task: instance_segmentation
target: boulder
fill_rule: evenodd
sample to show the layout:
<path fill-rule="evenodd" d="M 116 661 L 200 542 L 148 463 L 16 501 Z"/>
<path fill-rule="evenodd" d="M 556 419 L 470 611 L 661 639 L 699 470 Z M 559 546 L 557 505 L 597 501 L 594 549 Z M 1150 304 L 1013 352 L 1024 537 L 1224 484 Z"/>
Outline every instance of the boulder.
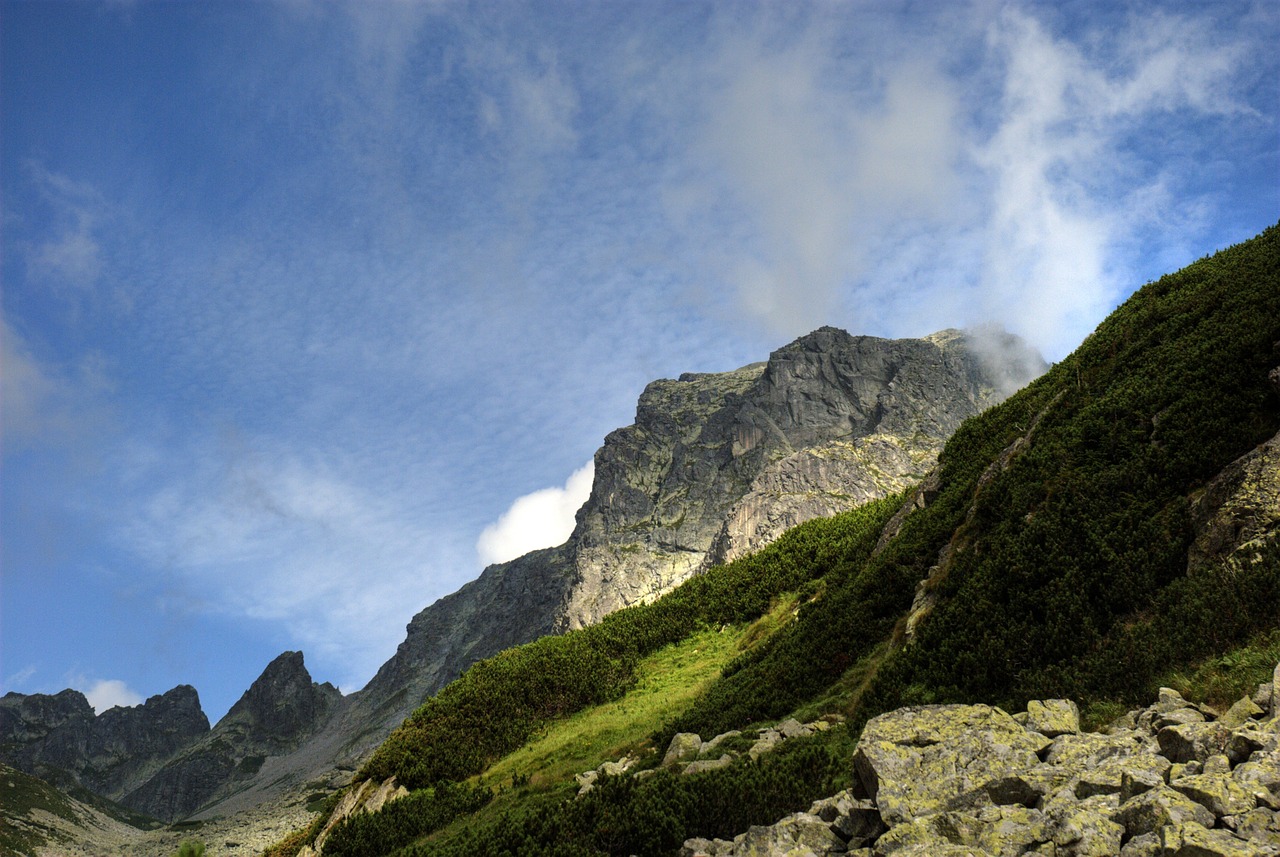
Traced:
<path fill-rule="evenodd" d="M 777 857 L 782 854 L 791 857 L 816 857 L 845 851 L 845 845 L 831 830 L 827 823 L 806 813 L 795 813 L 770 826 L 754 826 L 734 841 L 733 857 Z"/>
<path fill-rule="evenodd" d="M 1221 724 L 1206 722 L 1192 722 L 1179 725 L 1171 725 L 1160 729 L 1157 734 L 1161 754 L 1173 762 L 1203 761 L 1211 756 L 1225 751 L 1231 732 Z"/>
<path fill-rule="evenodd" d="M 1249 697 L 1243 697 L 1231 706 L 1231 708 L 1217 721 L 1228 729 L 1235 729 L 1241 727 L 1251 720 L 1265 715 L 1265 711 Z"/>
<path fill-rule="evenodd" d="M 690 775 L 729 767 L 733 762 L 733 757 L 725 753 L 717 759 L 707 759 L 697 760 L 688 764 L 682 772 L 686 775 Z"/>
<path fill-rule="evenodd" d="M 944 850 L 949 846 L 966 848 L 995 857 L 1015 857 L 1051 840 L 1051 834 L 1044 815 L 1037 810 L 1023 807 L 987 806 L 975 812 L 946 812 L 919 817 L 893 828 L 879 839 L 875 847 L 876 854 L 894 854 L 911 853 L 910 848 L 924 848 L 917 853 L 960 853 Z"/>
<path fill-rule="evenodd" d="M 1052 699 L 1050 700 L 1030 700 L 1027 705 L 1027 717 L 1025 725 L 1028 730 L 1053 738 L 1066 734 L 1075 734 L 1080 732 L 1079 709 L 1074 701 L 1063 699 Z"/>
<path fill-rule="evenodd" d="M 1166 786 L 1159 786 L 1140 794 L 1121 805 L 1113 819 L 1124 827 L 1127 835 L 1131 837 L 1158 831 L 1162 827 L 1187 821 L 1194 821 L 1205 826 L 1213 826 L 1214 815 L 1200 804 Z"/>
<path fill-rule="evenodd" d="M 854 755 L 855 771 L 866 793 L 877 802 L 883 819 L 891 828 L 922 815 L 992 802 L 986 789 L 1039 765 L 1038 753 L 1047 739 L 1025 730 L 1005 712 L 988 706 L 943 705 L 907 708 L 881 715 L 868 721 Z"/>
<path fill-rule="evenodd" d="M 1223 830 L 1211 830 L 1193 820 L 1164 826 L 1159 832 L 1161 854 L 1171 857 L 1259 857 L 1259 853 L 1253 845 L 1238 838 Z"/>
<path fill-rule="evenodd" d="M 1190 798 L 1206 808 L 1217 818 L 1245 813 L 1253 809 L 1256 803 L 1252 794 L 1228 774 L 1201 774 L 1182 778 L 1169 784 L 1172 789 Z"/>
<path fill-rule="evenodd" d="M 1110 818 L 1108 814 L 1087 803 L 1069 804 L 1064 802 L 1046 813 L 1053 841 L 1056 848 L 1076 857 L 1111 857 L 1119 852 L 1125 828 Z"/>
<path fill-rule="evenodd" d="M 676 733 L 672 739 L 661 763 L 663 767 L 672 767 L 696 760 L 702 748 L 702 739 L 697 733 Z"/>

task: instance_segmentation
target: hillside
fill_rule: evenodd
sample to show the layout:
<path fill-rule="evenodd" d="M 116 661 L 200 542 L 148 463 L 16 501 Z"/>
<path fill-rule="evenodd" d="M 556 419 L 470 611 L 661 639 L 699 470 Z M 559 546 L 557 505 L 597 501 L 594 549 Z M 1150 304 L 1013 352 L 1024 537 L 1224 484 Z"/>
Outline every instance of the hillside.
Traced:
<path fill-rule="evenodd" d="M 405 641 L 363 690 L 345 697 L 310 678 L 298 653 L 286 653 L 269 665 L 232 710 L 210 730 L 193 688 L 179 688 L 138 708 L 114 710 L 96 718 L 81 694 L 10 695 L 0 702 L 0 751 L 7 762 L 56 783 L 84 786 L 161 819 L 206 822 L 288 802 L 297 807 L 342 783 L 415 708 L 476 661 L 547 634 L 590 625 L 626 605 L 651 601 L 702 571 L 766 545 L 790 528 L 908 488 L 930 471 L 945 439 L 963 422 L 1046 368 L 1037 354 L 1009 334 L 943 331 L 922 339 L 886 340 L 824 327 L 773 352 L 768 361 L 721 373 L 691 373 L 649 384 L 637 402 L 635 423 L 610 434 L 596 455 L 594 488 L 567 543 L 490 567 L 478 579 L 422 610 L 409 624 Z"/>
<path fill-rule="evenodd" d="M 985 702 L 1020 711 L 1030 699 L 1070 697 L 1083 702 L 1087 719 L 1154 697 L 1157 683 L 1216 654 L 1233 652 L 1280 622 L 1280 227 L 1147 285 L 1114 312 L 1074 353 L 1010 400 L 966 421 L 946 445 L 936 467 L 893 516 L 887 502 L 800 528 L 754 556 L 711 569 L 652 605 L 631 608 L 581 632 L 540 640 L 477 665 L 418 710 L 366 765 L 356 783 L 389 779 L 416 790 L 378 812 L 336 826 L 324 853 L 388 853 L 439 827 L 445 829 L 404 853 L 671 854 L 687 837 L 717 835 L 776 819 L 849 782 L 853 739 L 869 717 L 912 703 Z M 788 591 L 800 593 L 797 613 L 735 659 L 684 711 L 633 745 L 644 769 L 660 762 L 644 747 L 663 748 L 679 733 L 718 734 L 779 721 L 788 714 L 844 716 L 849 726 L 829 729 L 754 762 L 739 761 L 695 777 L 615 777 L 579 801 L 561 802 L 572 784 L 545 785 L 503 802 L 503 819 L 446 826 L 491 798 L 464 783 L 566 716 L 614 700 L 634 685 L 641 660 L 706 628 L 750 624 Z M 319 827 L 280 852 L 296 851 Z"/>

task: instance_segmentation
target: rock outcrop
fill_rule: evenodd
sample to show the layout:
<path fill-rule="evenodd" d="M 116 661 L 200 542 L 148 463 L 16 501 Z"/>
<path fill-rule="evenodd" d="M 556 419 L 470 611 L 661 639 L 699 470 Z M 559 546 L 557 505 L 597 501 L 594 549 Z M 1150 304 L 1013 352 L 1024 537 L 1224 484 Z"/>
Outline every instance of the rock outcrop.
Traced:
<path fill-rule="evenodd" d="M 854 755 L 855 786 L 768 826 L 754 827 L 732 840 L 687 840 L 683 857 L 815 857 L 832 854 L 884 857 L 891 855 L 966 855 L 970 857 L 1009 857 L 1026 854 L 1085 857 L 1262 857 L 1280 855 L 1280 713 L 1255 701 L 1270 698 L 1265 684 L 1253 698 L 1244 698 L 1221 716 L 1164 688 L 1153 706 L 1127 714 L 1099 733 L 1080 732 L 1076 706 L 1068 700 L 1032 701 L 1025 713 L 1013 716 L 984 704 L 908 707 L 868 721 Z"/>
<path fill-rule="evenodd" d="M 183 684 L 134 707 L 115 707 L 97 716 L 82 693 L 69 689 L 55 695 L 8 693 L 0 702 L 0 741 L 5 762 L 60 786 L 77 785 L 116 801 L 142 784 L 173 756 L 210 732 L 209 722 L 201 709 L 196 690 Z"/>

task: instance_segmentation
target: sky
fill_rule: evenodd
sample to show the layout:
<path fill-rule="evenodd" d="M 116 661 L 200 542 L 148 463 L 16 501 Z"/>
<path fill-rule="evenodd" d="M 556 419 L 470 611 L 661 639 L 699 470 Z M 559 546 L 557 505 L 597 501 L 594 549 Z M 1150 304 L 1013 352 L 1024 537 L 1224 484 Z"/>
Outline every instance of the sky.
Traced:
<path fill-rule="evenodd" d="M 994 322 L 1028 339 L 1051 361 L 1068 354 L 1112 308 L 1145 282 L 1256 234 L 1280 218 L 1280 6 L 1270 0 L 1202 2 L 715 2 L 646 0 L 430 2 L 0 2 L 0 342 L 2 346 L 0 520 L 0 692 L 84 691 L 99 712 L 191 683 L 215 722 L 280 651 L 302 649 L 313 678 L 357 691 L 395 650 L 412 615 L 498 561 L 564 540 L 591 484 L 591 458 L 609 431 L 633 422 L 636 397 L 651 379 L 745 366 L 822 324 L 889 338 Z"/>

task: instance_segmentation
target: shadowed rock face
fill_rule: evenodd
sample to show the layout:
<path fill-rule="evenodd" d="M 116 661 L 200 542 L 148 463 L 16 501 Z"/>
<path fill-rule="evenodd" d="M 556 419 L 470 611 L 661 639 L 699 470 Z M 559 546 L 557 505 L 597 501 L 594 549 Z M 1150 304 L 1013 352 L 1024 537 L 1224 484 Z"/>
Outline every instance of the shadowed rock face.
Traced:
<path fill-rule="evenodd" d="M 140 706 L 112 708 L 97 717 L 82 693 L 69 689 L 55 695 L 9 693 L 0 702 L 0 744 L 4 749 L 4 760 L 23 770 L 62 784 L 76 784 L 115 800 L 153 775 L 165 761 L 209 732 L 209 722 L 202 711 L 195 689 L 183 684 L 162 695 L 153 696 Z"/>
<path fill-rule="evenodd" d="M 172 759 L 142 785 L 123 797 L 122 803 L 165 820 L 178 820 L 224 795 L 242 788 L 257 774 L 268 757 L 284 755 L 296 749 L 328 720 L 343 697 L 330 683 L 314 684 L 299 652 L 286 652 L 273 661 L 220 722 L 201 740 Z"/>

